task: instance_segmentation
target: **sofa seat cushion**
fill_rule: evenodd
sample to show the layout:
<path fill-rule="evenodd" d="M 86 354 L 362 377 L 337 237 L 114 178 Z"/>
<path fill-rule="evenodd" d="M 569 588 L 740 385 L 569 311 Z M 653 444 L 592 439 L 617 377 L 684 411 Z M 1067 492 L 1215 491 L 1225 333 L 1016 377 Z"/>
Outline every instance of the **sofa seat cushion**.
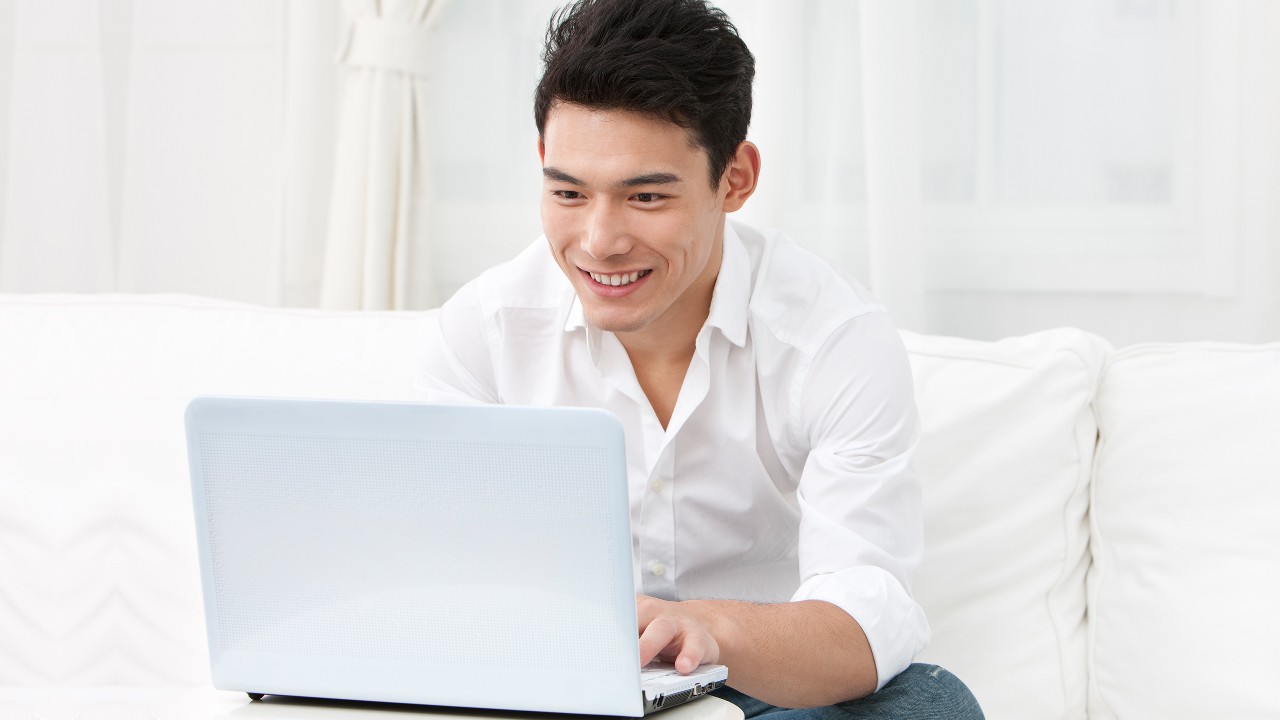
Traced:
<path fill-rule="evenodd" d="M 1108 346 L 1101 338 L 1077 330 L 1059 329 L 991 342 L 903 333 L 913 367 L 923 430 L 917 465 L 923 483 L 926 548 L 914 589 L 929 618 L 934 636 L 920 660 L 944 665 L 967 683 L 990 718 L 1076 718 L 1085 715 L 1087 675 L 1084 577 L 1088 563 L 1087 509 L 1090 468 L 1096 440 L 1096 423 L 1090 406 Z"/>
<path fill-rule="evenodd" d="M 274 309 L 182 296 L 0 296 L 0 615 L 0 685 L 187 685 L 208 683 L 208 668 L 183 423 L 185 404 L 197 394 L 217 394 L 412 400 L 413 380 L 429 313 L 345 313 Z"/>
<path fill-rule="evenodd" d="M 1106 364 L 1097 400 L 1101 437 L 1095 472 L 1092 513 L 1094 563 L 1088 576 L 1091 622 L 1089 639 L 1093 664 L 1090 698 L 1091 717 L 1244 718 L 1280 717 L 1275 677 L 1280 677 L 1280 435 L 1280 345 L 1202 344 L 1146 344 L 1118 351 Z"/>

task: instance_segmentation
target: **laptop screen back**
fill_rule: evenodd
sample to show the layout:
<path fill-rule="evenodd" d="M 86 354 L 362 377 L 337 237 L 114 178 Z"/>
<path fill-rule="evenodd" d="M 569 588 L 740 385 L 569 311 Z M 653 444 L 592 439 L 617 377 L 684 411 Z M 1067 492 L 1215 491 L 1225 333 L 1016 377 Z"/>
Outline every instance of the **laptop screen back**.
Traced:
<path fill-rule="evenodd" d="M 630 535 L 622 431 L 614 417 L 591 410 L 215 398 L 200 398 L 188 409 L 188 439 L 214 684 L 220 688 L 252 692 L 477 707 L 639 715 L 638 664 Z"/>

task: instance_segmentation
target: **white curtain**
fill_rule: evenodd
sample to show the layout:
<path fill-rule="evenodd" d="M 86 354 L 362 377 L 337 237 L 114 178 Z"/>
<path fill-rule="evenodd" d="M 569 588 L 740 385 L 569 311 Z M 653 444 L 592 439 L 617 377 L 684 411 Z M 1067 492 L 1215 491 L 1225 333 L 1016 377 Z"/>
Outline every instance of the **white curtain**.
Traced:
<path fill-rule="evenodd" d="M 1063 324 L 1084 327 L 1121 344 L 1146 340 L 1274 340 L 1280 331 L 1280 216 L 1272 210 L 1280 196 L 1280 55 L 1268 38 L 1280 31 L 1280 4 L 1263 0 L 1016 0 L 810 0 L 785 4 L 756 0 L 721 0 L 757 57 L 759 72 L 751 136 L 762 148 L 764 167 L 760 191 L 740 215 L 757 224 L 782 228 L 837 266 L 869 284 L 904 328 L 991 339 Z"/>
<path fill-rule="evenodd" d="M 430 259 L 431 236 L 429 205 L 432 201 L 427 138 L 431 135 L 427 105 L 431 103 L 432 49 L 439 34 L 432 32 L 445 0 L 351 0 L 345 4 L 351 21 L 340 59 L 347 69 L 344 83 L 338 145 L 323 276 L 322 305 L 330 309 L 404 309 L 432 305 L 436 299 Z"/>
<path fill-rule="evenodd" d="M 1058 325 L 1083 326 L 1119 343 L 1159 339 L 1270 340 L 1280 335 L 1280 118 L 1280 2 L 1261 0 L 719 0 L 759 60 L 751 133 L 764 157 L 761 185 L 739 219 L 782 230 L 876 292 L 904 328 L 977 337 L 998 337 Z M 514 255 L 538 235 L 540 180 L 531 107 L 546 19 L 564 0 L 468 0 L 464 2 L 292 0 L 0 0 L 0 291 L 182 291 L 268 304 L 315 306 L 333 307 L 416 308 L 435 305 L 481 271 Z"/>
<path fill-rule="evenodd" d="M 340 15 L 336 4 L 294 0 L 5 0 L 0 1 L 0 292 L 182 292 L 271 305 L 314 305 L 318 299 L 324 220 L 331 178 L 337 69 L 334 60 Z"/>
<path fill-rule="evenodd" d="M 863 61 L 863 98 L 869 279 L 872 289 L 892 312 L 899 325 L 910 328 L 927 328 L 923 271 L 921 263 L 921 187 L 919 47 L 917 5 L 912 2 L 873 2 L 864 4 L 859 39 Z"/>

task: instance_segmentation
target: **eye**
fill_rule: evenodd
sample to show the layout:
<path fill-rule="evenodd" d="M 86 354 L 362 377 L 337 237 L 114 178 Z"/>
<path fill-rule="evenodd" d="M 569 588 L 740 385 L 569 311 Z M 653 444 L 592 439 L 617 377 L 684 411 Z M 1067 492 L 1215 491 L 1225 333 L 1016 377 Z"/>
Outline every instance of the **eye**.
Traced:
<path fill-rule="evenodd" d="M 570 200 L 582 199 L 582 195 L 580 192 L 571 190 L 554 190 L 551 194 L 556 197 L 561 199 Z"/>
<path fill-rule="evenodd" d="M 667 197 L 663 195 L 655 193 L 638 193 L 633 196 L 635 200 L 643 204 L 655 202 Z"/>

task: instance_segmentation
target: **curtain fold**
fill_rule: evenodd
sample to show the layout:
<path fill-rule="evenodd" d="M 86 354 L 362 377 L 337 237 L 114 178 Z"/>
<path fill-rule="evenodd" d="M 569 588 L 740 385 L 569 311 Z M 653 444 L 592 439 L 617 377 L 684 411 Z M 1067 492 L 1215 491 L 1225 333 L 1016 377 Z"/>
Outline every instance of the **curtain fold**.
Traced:
<path fill-rule="evenodd" d="M 342 99 L 320 304 L 327 309 L 389 310 L 429 307 L 439 301 L 430 273 L 430 201 L 427 142 L 429 134 L 426 104 L 430 98 L 433 27 L 446 0 L 388 0 L 382 3 L 348 2 L 345 7 L 350 18 L 347 40 L 338 57 L 346 68 Z"/>
<path fill-rule="evenodd" d="M 195 2 L 171 3 L 136 0 L 0 0 L 0 292 L 183 292 L 261 304 L 315 305 L 318 301 L 324 217 L 332 158 L 338 12 L 337 0 L 255 0 L 250 3 Z"/>
<path fill-rule="evenodd" d="M 889 309 L 900 327 L 921 331 L 928 329 L 921 263 L 921 153 L 918 4 L 913 0 L 898 0 L 894 2 L 866 2 L 861 5 L 862 78 L 866 184 L 868 254 L 871 289 Z"/>
<path fill-rule="evenodd" d="M 0 172 L 6 176 L 0 221 L 0 291 L 44 292 L 73 287 L 90 293 L 114 290 L 115 258 L 108 189 L 108 163 L 104 149 L 107 131 L 104 104 L 104 67 L 98 3 L 56 4 L 24 0 L 5 9 L 5 20 L 12 23 L 12 46 L 0 50 L 8 52 L 7 97 L 0 98 L 0 112 L 8 110 L 7 134 L 0 139 L 7 149 Z"/>
<path fill-rule="evenodd" d="M 993 338 L 1054 325 L 1083 326 L 1117 341 L 1204 338 L 1247 340 L 1274 338 L 1280 319 L 1276 298 L 1280 101 L 1276 77 L 1280 12 L 1270 0 L 1160 2 L 941 0 L 718 0 L 759 60 L 751 136 L 765 156 L 761 185 L 738 219 L 783 230 L 841 271 L 870 285 L 903 328 Z M 138 0 L 0 0 L 0 292 L 185 292 L 269 305 L 412 309 L 434 306 L 483 269 L 515 255 L 540 233 L 536 198 L 541 186 L 530 107 L 547 19 L 561 0 L 267 0 L 169 3 Z"/>

